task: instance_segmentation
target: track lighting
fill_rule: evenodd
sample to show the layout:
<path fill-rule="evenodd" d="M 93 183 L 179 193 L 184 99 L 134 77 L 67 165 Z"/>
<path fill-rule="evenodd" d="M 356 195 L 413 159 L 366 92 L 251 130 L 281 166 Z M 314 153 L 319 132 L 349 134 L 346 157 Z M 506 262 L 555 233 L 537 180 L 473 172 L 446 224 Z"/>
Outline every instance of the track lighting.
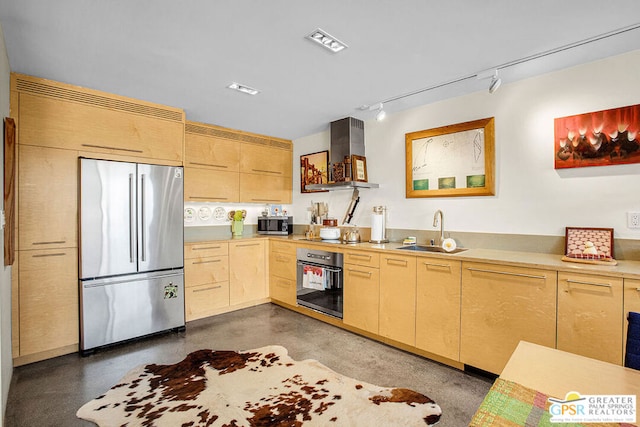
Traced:
<path fill-rule="evenodd" d="M 489 86 L 489 93 L 494 93 L 500 86 L 502 82 L 501 78 L 498 75 L 498 68 L 492 69 L 480 72 L 476 75 L 477 80 L 482 80 L 491 78 Z"/>
<path fill-rule="evenodd" d="M 498 75 L 498 70 L 496 69 L 489 86 L 489 93 L 493 93 L 498 90 L 498 89 L 501 85 L 502 81 L 500 77 Z"/>
<path fill-rule="evenodd" d="M 368 107 L 369 112 L 370 111 L 377 111 L 376 116 L 375 116 L 377 121 L 381 121 L 385 119 L 386 115 L 386 113 L 383 108 L 383 103 L 378 103 Z"/>

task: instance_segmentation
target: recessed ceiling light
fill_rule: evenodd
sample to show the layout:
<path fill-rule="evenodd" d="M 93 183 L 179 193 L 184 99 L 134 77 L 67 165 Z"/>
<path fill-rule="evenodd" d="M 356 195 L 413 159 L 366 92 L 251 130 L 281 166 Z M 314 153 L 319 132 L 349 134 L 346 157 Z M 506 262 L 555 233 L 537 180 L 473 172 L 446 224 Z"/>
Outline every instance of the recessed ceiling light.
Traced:
<path fill-rule="evenodd" d="M 259 93 L 259 90 L 252 88 L 248 86 L 234 82 L 227 86 L 227 87 L 231 89 L 237 90 L 237 91 L 251 95 L 255 95 Z"/>
<path fill-rule="evenodd" d="M 335 53 L 336 53 L 348 47 L 347 45 L 336 38 L 330 35 L 322 29 L 318 28 L 306 36 L 306 38 L 317 43 Z"/>

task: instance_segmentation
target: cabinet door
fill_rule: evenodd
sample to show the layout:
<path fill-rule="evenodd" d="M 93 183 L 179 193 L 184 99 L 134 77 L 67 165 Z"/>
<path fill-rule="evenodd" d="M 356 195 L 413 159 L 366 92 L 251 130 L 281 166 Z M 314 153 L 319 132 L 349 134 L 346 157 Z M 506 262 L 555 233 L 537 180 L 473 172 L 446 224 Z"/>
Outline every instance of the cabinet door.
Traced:
<path fill-rule="evenodd" d="M 231 172 L 185 167 L 184 170 L 185 177 L 184 188 L 185 201 L 200 202 L 212 201 L 215 202 L 239 202 L 239 174 L 235 172 Z"/>
<path fill-rule="evenodd" d="M 240 173 L 240 202 L 257 203 L 283 203 L 287 204 L 291 203 L 292 197 L 292 178 L 289 176 L 276 176 L 244 173 Z"/>
<path fill-rule="evenodd" d="M 185 135 L 185 167 L 190 167 L 203 168 L 233 172 L 239 171 L 240 146 L 240 142 L 209 136 L 194 134 L 187 132 Z"/>
<path fill-rule="evenodd" d="M 344 305 L 343 322 L 348 325 L 376 334 L 378 334 L 379 328 L 379 310 L 380 304 L 379 299 L 380 291 L 379 282 L 380 276 L 378 268 L 374 268 L 357 265 L 345 264 L 344 269 L 344 289 L 343 293 Z"/>
<path fill-rule="evenodd" d="M 415 346 L 416 304 L 416 257 L 393 255 L 385 255 L 380 256 L 380 298 L 379 331 L 380 335 L 411 346 Z"/>
<path fill-rule="evenodd" d="M 557 349 L 620 365 L 623 361 L 622 351 L 623 317 L 623 281 L 619 278 L 560 272 L 558 276 L 558 324 Z"/>
<path fill-rule="evenodd" d="M 18 194 L 18 238 L 19 250 L 71 247 L 77 247 L 78 211 L 77 207 L 78 187 L 78 155 L 76 151 L 19 145 Z"/>
<path fill-rule="evenodd" d="M 636 279 L 624 279 L 624 294 L 623 298 L 624 304 L 623 317 L 622 321 L 624 326 L 623 333 L 623 355 L 626 354 L 626 340 L 628 329 L 628 316 L 629 312 L 640 312 L 640 280 Z"/>
<path fill-rule="evenodd" d="M 280 149 L 262 145 L 243 143 L 241 147 L 240 171 L 244 173 L 276 176 L 285 177 L 292 177 L 292 152 L 289 150 Z"/>
<path fill-rule="evenodd" d="M 79 340 L 78 279 L 77 250 L 73 248 L 47 250 L 20 251 L 19 284 L 20 356 L 32 354 L 78 344 Z"/>
<path fill-rule="evenodd" d="M 434 258 L 417 258 L 417 265 L 416 328 L 416 347 L 423 350 L 454 360 L 459 361 L 460 329 L 461 279 L 461 262 Z"/>
<path fill-rule="evenodd" d="M 556 336 L 556 271 L 512 267 L 489 264 L 464 262 L 462 266 L 462 297 L 460 362 L 497 374 L 501 372 L 520 340 L 554 348 Z"/>
<path fill-rule="evenodd" d="M 76 95 L 80 102 L 75 102 L 32 95 L 24 93 L 20 94 L 20 144 L 70 149 L 176 161 L 182 161 L 184 128 L 183 115 L 179 110 L 152 104 L 150 109 L 146 103 L 129 100 L 123 102 L 109 94 L 100 95 L 90 94 L 79 91 Z M 119 106 L 127 105 L 135 109 L 136 113 L 116 108 L 105 108 L 100 105 L 102 101 Z M 168 119 L 138 113 L 142 111 L 165 113 L 173 117 Z M 100 103 L 92 105 L 92 99 L 97 99 Z"/>
<path fill-rule="evenodd" d="M 266 272 L 266 258 L 265 241 L 257 241 L 238 242 L 229 242 L 230 283 L 230 304 L 234 305 L 263 299 L 268 297 L 268 290 Z"/>

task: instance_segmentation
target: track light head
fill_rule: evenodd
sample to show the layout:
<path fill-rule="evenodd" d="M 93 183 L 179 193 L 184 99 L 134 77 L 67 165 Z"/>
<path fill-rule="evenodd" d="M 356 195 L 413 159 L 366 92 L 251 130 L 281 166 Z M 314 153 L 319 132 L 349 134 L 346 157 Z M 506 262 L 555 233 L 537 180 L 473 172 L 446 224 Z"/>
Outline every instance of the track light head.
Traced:
<path fill-rule="evenodd" d="M 371 111 L 377 111 L 376 116 L 375 116 L 377 121 L 381 121 L 385 119 L 386 115 L 386 113 L 383 108 L 383 103 L 378 103 L 371 106 L 369 106 L 368 110 Z"/>
<path fill-rule="evenodd" d="M 493 94 L 501 86 L 502 82 L 501 78 L 498 75 L 498 71 L 496 70 L 494 75 L 491 80 L 489 87 L 489 93 Z"/>

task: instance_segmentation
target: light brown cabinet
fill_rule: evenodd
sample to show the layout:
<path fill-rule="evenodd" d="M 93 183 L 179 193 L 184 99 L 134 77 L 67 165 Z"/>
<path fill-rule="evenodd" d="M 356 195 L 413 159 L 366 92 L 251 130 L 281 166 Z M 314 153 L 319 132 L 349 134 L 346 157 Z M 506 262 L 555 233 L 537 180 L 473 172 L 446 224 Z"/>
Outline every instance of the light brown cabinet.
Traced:
<path fill-rule="evenodd" d="M 213 315 L 230 304 L 228 247 L 228 243 L 206 243 L 204 244 L 191 244 L 185 245 L 185 271 L 185 316 L 187 321 L 193 320 Z"/>
<path fill-rule="evenodd" d="M 187 127 L 185 133 L 185 167 L 189 167 L 219 170 L 229 172 L 239 172 L 240 147 L 239 142 L 210 135 L 195 132 L 194 126 L 206 126 L 187 121 Z"/>
<path fill-rule="evenodd" d="M 259 203 L 291 203 L 292 191 L 292 181 L 291 177 L 276 176 L 255 174 L 241 173 L 239 177 L 240 179 L 239 188 L 240 186 L 239 195 L 240 202 Z"/>
<path fill-rule="evenodd" d="M 185 177 L 184 186 L 184 197 L 185 201 L 198 202 L 239 202 L 239 174 L 236 172 L 232 172 L 185 167 L 184 172 Z"/>
<path fill-rule="evenodd" d="M 411 346 L 415 346 L 416 316 L 416 257 L 391 254 L 381 254 L 380 259 L 380 296 L 379 319 L 379 335 Z"/>
<path fill-rule="evenodd" d="M 19 344 L 21 358 L 49 352 L 47 357 L 77 351 L 79 339 L 78 280 L 77 250 L 73 248 L 54 249 L 26 251 L 20 251 L 19 284 L 19 311 L 20 333 Z"/>
<path fill-rule="evenodd" d="M 183 156 L 184 114 L 182 110 L 65 84 L 17 74 L 12 74 L 12 90 L 19 92 L 19 136 L 21 144 L 99 153 L 115 154 L 134 157 L 182 162 Z"/>
<path fill-rule="evenodd" d="M 515 267 L 482 263 L 462 262 L 462 286 L 460 362 L 497 374 L 501 372 L 520 340 L 555 348 L 556 332 L 556 298 L 557 290 L 556 271 Z"/>
<path fill-rule="evenodd" d="M 78 185 L 78 155 L 76 151 L 19 145 L 18 190 L 18 250 L 26 250 L 71 247 L 77 247 L 77 221 L 78 211 L 77 207 Z"/>
<path fill-rule="evenodd" d="M 457 261 L 438 258 L 417 258 L 416 327 L 416 341 L 415 346 L 420 349 L 456 361 L 460 361 L 460 319 L 461 289 L 461 262 Z"/>
<path fill-rule="evenodd" d="M 296 244 L 292 242 L 270 240 L 269 265 L 270 274 L 269 281 L 270 296 L 272 300 L 279 301 L 292 306 L 296 306 Z"/>
<path fill-rule="evenodd" d="M 249 303 L 256 301 L 261 301 L 268 298 L 268 286 L 266 274 L 266 240 L 248 240 L 246 241 L 229 242 L 229 249 L 230 285 L 230 305 L 235 305 Z"/>
<path fill-rule="evenodd" d="M 623 280 L 618 278 L 585 274 L 558 272 L 558 316 L 557 349 L 620 365 L 622 364 L 623 335 Z"/>
<path fill-rule="evenodd" d="M 274 176 L 288 177 L 292 177 L 292 153 L 290 149 L 277 148 L 261 144 L 243 143 L 241 146 L 240 167 L 240 171 L 244 173 Z"/>
<path fill-rule="evenodd" d="M 354 251 L 344 251 L 344 285 L 343 296 L 344 302 L 343 323 L 377 335 L 379 333 L 380 287 L 379 254 L 374 252 Z"/>

